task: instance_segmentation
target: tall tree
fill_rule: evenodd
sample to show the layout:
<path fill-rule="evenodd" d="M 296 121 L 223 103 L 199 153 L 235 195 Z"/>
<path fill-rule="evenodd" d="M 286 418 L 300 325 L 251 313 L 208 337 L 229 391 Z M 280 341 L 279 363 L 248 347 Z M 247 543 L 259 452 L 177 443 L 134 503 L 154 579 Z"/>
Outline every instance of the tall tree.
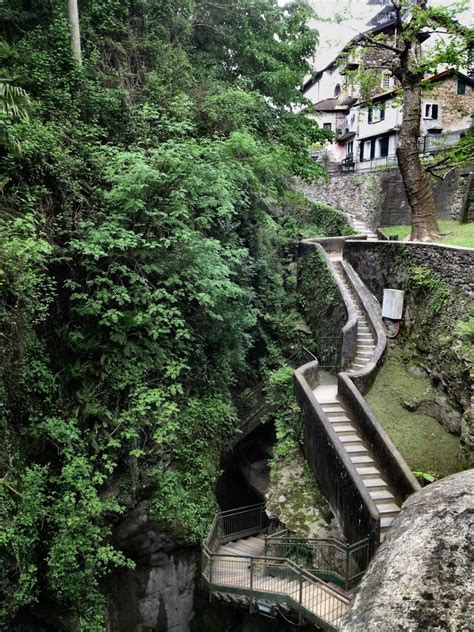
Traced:
<path fill-rule="evenodd" d="M 391 0 L 392 13 L 385 29 L 376 36 L 366 32 L 358 37 L 355 47 L 365 49 L 363 69 L 359 74 L 366 74 L 365 85 L 370 86 L 367 76 L 370 72 L 380 86 L 377 72 L 389 69 L 396 78 L 401 89 L 403 118 L 396 155 L 412 214 L 411 240 L 427 241 L 439 235 L 433 194 L 429 178 L 420 158 L 418 143 L 420 133 L 422 92 L 424 80 L 428 74 L 436 72 L 439 66 L 462 67 L 467 65 L 469 52 L 473 42 L 473 29 L 462 26 L 458 18 L 466 4 L 458 2 L 449 6 L 436 7 L 430 6 L 428 0 Z M 421 42 L 435 34 L 441 37 L 435 45 L 422 50 Z M 371 49 L 378 52 L 371 55 L 366 52 Z"/>
<path fill-rule="evenodd" d="M 77 0 L 68 0 L 68 17 L 70 22 L 72 43 L 74 54 L 79 64 L 82 65 L 82 54 L 81 50 L 80 29 L 78 6 Z"/>

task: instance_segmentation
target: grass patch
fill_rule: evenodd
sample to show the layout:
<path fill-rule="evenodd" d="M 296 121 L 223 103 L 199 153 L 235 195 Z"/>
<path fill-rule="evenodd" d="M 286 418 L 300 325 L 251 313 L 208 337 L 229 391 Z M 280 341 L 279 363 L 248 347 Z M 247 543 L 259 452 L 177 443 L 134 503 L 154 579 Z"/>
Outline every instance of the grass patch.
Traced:
<path fill-rule="evenodd" d="M 435 393 L 428 377 L 417 377 L 408 373 L 398 350 L 391 348 L 374 384 L 366 397 L 369 405 L 411 469 L 431 473 L 437 478 L 451 474 L 465 469 L 466 465 L 458 456 L 459 438 L 450 434 L 433 418 L 421 412 L 410 412 L 402 405 L 402 401 L 412 401 L 429 397 Z"/>
<path fill-rule="evenodd" d="M 441 235 L 435 242 L 449 245 L 474 248 L 474 222 L 470 222 L 465 224 L 461 224 L 453 220 L 439 220 L 438 224 L 440 229 Z M 411 230 L 411 226 L 405 225 L 399 226 L 387 227 L 381 229 L 384 234 L 388 237 L 392 235 L 398 235 L 400 241 L 409 237 Z"/>

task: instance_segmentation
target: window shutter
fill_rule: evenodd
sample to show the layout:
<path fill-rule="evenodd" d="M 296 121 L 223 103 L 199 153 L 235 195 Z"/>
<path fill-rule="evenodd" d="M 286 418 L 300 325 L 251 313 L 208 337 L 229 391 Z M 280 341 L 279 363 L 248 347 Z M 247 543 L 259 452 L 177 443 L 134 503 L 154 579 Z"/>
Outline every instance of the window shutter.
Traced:
<path fill-rule="evenodd" d="M 438 119 L 438 106 L 437 104 L 433 104 L 432 107 L 432 119 Z"/>
<path fill-rule="evenodd" d="M 457 86 L 457 94 L 460 95 L 465 95 L 466 93 L 466 83 L 460 79 L 458 79 Z"/>

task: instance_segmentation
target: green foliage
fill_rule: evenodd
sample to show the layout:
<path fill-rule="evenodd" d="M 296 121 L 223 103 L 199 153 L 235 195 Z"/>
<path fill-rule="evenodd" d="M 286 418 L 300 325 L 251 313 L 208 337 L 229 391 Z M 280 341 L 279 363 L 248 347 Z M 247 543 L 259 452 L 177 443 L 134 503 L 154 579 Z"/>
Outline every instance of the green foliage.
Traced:
<path fill-rule="evenodd" d="M 268 375 L 267 385 L 267 400 L 271 406 L 275 407 L 274 420 L 277 440 L 274 451 L 276 457 L 286 458 L 293 453 L 300 443 L 302 430 L 300 420 L 300 412 L 299 407 L 295 400 L 293 388 L 293 368 L 288 365 L 283 365 L 279 369 L 275 370 Z"/>
<path fill-rule="evenodd" d="M 0 604 L 0 627 L 11 630 L 17 613 L 45 600 L 71 617 L 77 630 L 104 630 L 103 577 L 113 569 L 132 565 L 113 544 L 110 525 L 138 501 L 151 496 L 151 513 L 163 529 L 179 535 L 185 542 L 198 542 L 215 510 L 214 488 L 221 452 L 237 428 L 230 392 L 285 356 L 295 339 L 294 272 L 280 257 L 292 244 L 277 212 L 292 177 L 316 178 L 322 171 L 309 157 L 306 147 L 327 137 L 317 124 L 294 111 L 304 101 L 298 88 L 307 73 L 317 34 L 306 24 L 312 14 L 306 2 L 296 1 L 284 9 L 269 0 L 205 3 L 186 0 L 159 2 L 92 0 L 80 4 L 83 66 L 75 64 L 63 1 L 0 5 L 2 81 L 0 85 L 0 351 L 0 425 L 5 441 L 0 451 L 2 520 L 0 584 L 8 599 Z M 324 230 L 333 230 L 324 211 L 310 221 L 328 221 Z"/>
<path fill-rule="evenodd" d="M 422 485 L 424 486 L 435 481 L 435 477 L 431 474 L 426 472 L 420 471 L 413 471 L 413 473 Z"/>
<path fill-rule="evenodd" d="M 348 223 L 345 215 L 336 209 L 322 202 L 312 202 L 306 198 L 303 194 L 297 191 L 292 190 L 285 192 L 283 200 L 283 219 L 282 224 L 287 234 L 291 237 L 298 239 L 303 235 L 305 237 L 327 237 L 353 235 L 354 232 Z"/>
<path fill-rule="evenodd" d="M 414 289 L 420 290 L 429 297 L 430 310 L 435 314 L 439 313 L 445 304 L 450 299 L 452 292 L 451 287 L 438 275 L 427 266 L 415 266 L 410 267 L 410 283 Z"/>
<path fill-rule="evenodd" d="M 28 122 L 28 106 L 29 104 L 28 97 L 24 89 L 13 85 L 5 81 L 0 79 L 0 146 L 17 153 L 20 151 L 21 147 L 12 129 L 15 121 Z"/>
<path fill-rule="evenodd" d="M 337 372 L 340 364 L 341 338 L 338 334 L 347 320 L 347 312 L 332 275 L 326 265 L 323 255 L 319 252 L 314 253 L 301 259 L 299 263 L 299 276 L 298 280 L 300 309 L 312 333 L 314 341 L 314 351 L 322 367 Z"/>
<path fill-rule="evenodd" d="M 469 316 L 467 321 L 462 321 L 458 322 L 457 327 L 457 331 L 459 335 L 463 338 L 467 339 L 467 342 L 474 343 L 474 316 Z"/>

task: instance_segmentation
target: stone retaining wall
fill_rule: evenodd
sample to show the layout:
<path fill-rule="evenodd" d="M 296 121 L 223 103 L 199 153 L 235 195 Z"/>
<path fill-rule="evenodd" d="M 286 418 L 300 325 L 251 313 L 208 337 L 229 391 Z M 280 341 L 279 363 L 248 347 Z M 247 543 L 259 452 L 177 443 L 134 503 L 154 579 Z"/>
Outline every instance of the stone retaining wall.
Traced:
<path fill-rule="evenodd" d="M 463 454 L 474 464 L 474 415 L 472 399 L 472 377 L 473 373 L 472 351 L 466 338 L 462 338 L 457 325 L 474 313 L 474 249 L 467 249 L 411 242 L 361 242 L 350 240 L 345 242 L 344 255 L 377 298 L 382 301 L 384 288 L 405 290 L 405 307 L 399 339 L 411 357 L 427 371 L 438 390 L 439 420 L 450 432 L 461 435 L 460 443 Z"/>
<path fill-rule="evenodd" d="M 445 281 L 449 283 L 474 300 L 474 249 L 440 245 L 428 243 L 383 241 L 373 242 L 346 240 L 344 247 L 344 256 L 355 268 L 380 301 L 385 280 L 383 273 L 387 271 L 387 264 L 404 254 L 408 256 L 413 265 L 427 265 Z M 403 285 L 404 281 L 403 276 L 399 279 L 389 279 L 395 281 L 395 286 L 389 286 L 396 289 L 397 282 Z"/>
<path fill-rule="evenodd" d="M 374 228 L 381 226 L 391 226 L 410 223 L 411 214 L 398 167 L 381 171 L 332 174 L 327 182 L 321 181 L 311 184 L 302 184 L 301 188 L 310 200 L 323 202 L 349 213 Z M 456 219 L 472 217 L 473 210 L 469 210 L 469 192 L 472 182 L 472 167 L 452 171 L 444 180 L 432 178 L 435 202 L 439 218 L 444 219 Z"/>

